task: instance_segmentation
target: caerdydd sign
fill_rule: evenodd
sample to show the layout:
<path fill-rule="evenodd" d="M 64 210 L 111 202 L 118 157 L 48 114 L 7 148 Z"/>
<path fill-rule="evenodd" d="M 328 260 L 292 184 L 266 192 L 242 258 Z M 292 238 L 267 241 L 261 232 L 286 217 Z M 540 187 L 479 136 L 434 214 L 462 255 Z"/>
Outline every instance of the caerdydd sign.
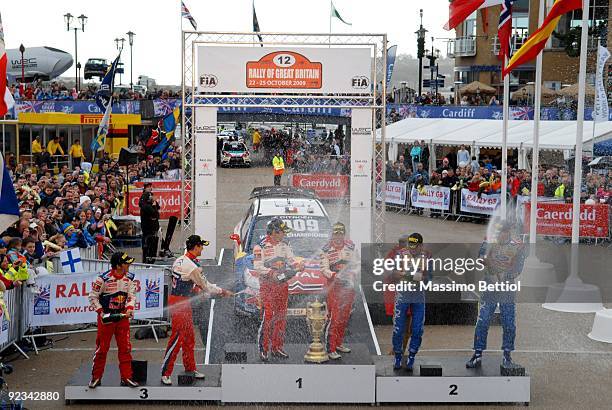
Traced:
<path fill-rule="evenodd" d="M 315 94 L 328 93 L 362 94 L 371 92 L 372 71 L 370 49 L 366 48 L 303 48 L 285 47 L 281 48 L 259 47 L 220 47 L 200 46 L 198 52 L 198 66 L 197 89 L 200 94 L 223 92 L 237 93 L 244 92 L 275 93 L 281 90 L 290 92 Z"/>

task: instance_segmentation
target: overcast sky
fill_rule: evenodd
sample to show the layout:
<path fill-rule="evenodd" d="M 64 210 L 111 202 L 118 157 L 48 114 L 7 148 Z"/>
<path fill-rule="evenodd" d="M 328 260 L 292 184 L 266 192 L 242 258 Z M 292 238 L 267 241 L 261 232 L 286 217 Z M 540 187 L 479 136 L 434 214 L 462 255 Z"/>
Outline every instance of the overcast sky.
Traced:
<path fill-rule="evenodd" d="M 136 33 L 134 44 L 134 83 L 142 73 L 153 78 L 160 84 L 180 84 L 180 38 L 181 23 L 180 12 L 180 0 L 2 0 L 0 8 L 7 48 L 18 48 L 22 42 L 25 47 L 52 46 L 74 54 L 74 33 L 66 31 L 63 15 L 68 12 L 76 16 L 83 14 L 89 17 L 84 33 L 78 32 L 79 60 L 83 65 L 87 59 L 93 57 L 114 58 L 116 54 L 114 38 L 125 36 L 130 30 Z M 454 31 L 448 33 L 442 29 L 448 15 L 448 0 L 415 1 L 411 0 L 334 0 L 334 4 L 344 19 L 353 24 L 348 27 L 334 18 L 331 31 L 345 33 L 387 33 L 390 44 L 398 44 L 398 53 L 416 54 L 416 37 L 414 32 L 418 27 L 420 6 L 424 9 L 424 27 L 430 31 L 427 35 L 427 48 L 431 47 L 431 35 L 440 38 L 454 36 Z M 273 32 L 329 32 L 330 0 L 256 0 L 255 5 L 261 30 Z M 202 31 L 252 31 L 251 0 L 184 0 Z M 122 81 L 129 84 L 129 47 L 125 48 L 122 59 L 126 64 L 126 73 Z M 446 41 L 439 38 L 435 47 L 446 53 Z M 184 29 L 191 29 L 188 20 L 183 20 Z"/>

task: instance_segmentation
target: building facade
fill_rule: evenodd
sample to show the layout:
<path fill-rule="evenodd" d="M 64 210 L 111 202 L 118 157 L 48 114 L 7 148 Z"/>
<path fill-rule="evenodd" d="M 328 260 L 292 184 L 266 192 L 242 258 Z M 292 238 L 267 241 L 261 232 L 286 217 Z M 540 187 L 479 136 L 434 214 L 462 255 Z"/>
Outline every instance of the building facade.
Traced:
<path fill-rule="evenodd" d="M 459 90 L 462 85 L 477 81 L 497 88 L 499 96 L 502 92 L 501 62 L 497 57 L 499 46 L 497 34 L 499 17 L 501 6 L 496 6 L 474 13 L 456 29 L 456 39 L 449 42 L 448 54 L 455 58 L 454 80 Z M 582 9 L 562 16 L 555 33 L 548 42 L 543 55 L 543 78 L 544 86 L 554 90 L 559 90 L 564 86 L 576 83 L 579 66 L 578 48 L 582 15 Z M 587 71 L 587 81 L 594 83 L 596 50 L 598 41 L 605 45 L 612 41 L 612 37 L 607 29 L 609 20 L 612 15 L 609 5 L 609 0 L 591 0 L 589 19 L 590 32 Z M 512 45 L 514 50 L 520 48 L 530 34 L 538 28 L 539 0 L 518 0 L 513 3 L 513 28 Z M 512 72 L 510 79 L 512 92 L 517 89 L 535 80 L 535 59 Z M 552 6 L 554 0 L 545 0 L 547 14 Z"/>

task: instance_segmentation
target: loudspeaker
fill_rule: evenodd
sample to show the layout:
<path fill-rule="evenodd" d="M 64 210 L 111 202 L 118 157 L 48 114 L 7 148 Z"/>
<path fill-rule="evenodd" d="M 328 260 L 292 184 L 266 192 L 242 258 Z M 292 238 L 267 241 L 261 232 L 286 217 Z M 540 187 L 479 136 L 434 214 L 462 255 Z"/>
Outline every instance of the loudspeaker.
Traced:
<path fill-rule="evenodd" d="M 247 353 L 243 351 L 227 351 L 226 349 L 225 354 L 225 362 L 228 363 L 246 363 L 247 361 Z"/>
<path fill-rule="evenodd" d="M 437 364 L 432 364 L 428 365 L 420 365 L 420 376 L 431 377 L 441 377 L 442 375 L 442 366 Z"/>
<path fill-rule="evenodd" d="M 195 377 L 192 375 L 185 374 L 183 375 L 178 375 L 178 385 L 184 386 L 193 385 L 195 380 Z"/>
<path fill-rule="evenodd" d="M 126 166 L 139 163 L 138 162 L 138 153 L 125 148 L 121 148 L 119 155 L 118 164 L 120 166 Z"/>
<path fill-rule="evenodd" d="M 132 371 L 133 373 L 132 380 L 140 384 L 145 384 L 147 380 L 147 376 L 148 362 L 144 361 L 132 360 Z"/>

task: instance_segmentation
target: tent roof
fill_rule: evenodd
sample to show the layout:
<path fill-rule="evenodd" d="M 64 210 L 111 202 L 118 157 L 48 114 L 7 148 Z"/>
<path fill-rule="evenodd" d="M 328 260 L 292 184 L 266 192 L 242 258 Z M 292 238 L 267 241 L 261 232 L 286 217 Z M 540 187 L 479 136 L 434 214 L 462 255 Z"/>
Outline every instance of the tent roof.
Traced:
<path fill-rule="evenodd" d="M 487 147 L 502 147 L 502 129 L 503 121 L 495 120 L 454 119 L 444 118 L 439 119 L 425 118 L 407 118 L 387 126 L 385 136 L 386 142 L 405 143 L 420 140 L 431 141 L 435 144 L 442 145 L 459 145 Z M 576 121 L 540 121 L 540 149 L 550 149 L 563 150 L 574 149 L 576 137 Z M 508 147 L 532 147 L 534 124 L 532 120 L 510 120 L 508 128 Z M 596 141 L 612 136 L 612 122 L 598 122 L 595 129 L 595 137 Z M 583 141 L 591 141 L 593 134 L 593 121 L 585 121 L 583 131 Z M 377 129 L 377 140 L 380 140 L 380 129 Z"/>

